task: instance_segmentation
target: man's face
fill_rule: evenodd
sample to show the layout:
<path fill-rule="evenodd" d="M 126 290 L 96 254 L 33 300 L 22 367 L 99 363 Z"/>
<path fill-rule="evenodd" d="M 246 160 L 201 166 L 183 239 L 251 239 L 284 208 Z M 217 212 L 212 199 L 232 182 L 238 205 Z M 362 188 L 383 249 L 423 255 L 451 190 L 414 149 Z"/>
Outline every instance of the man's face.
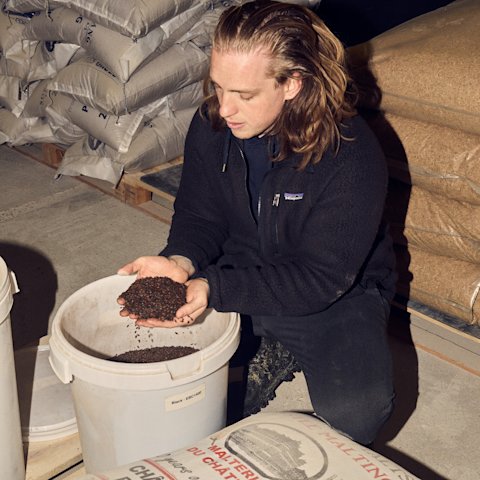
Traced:
<path fill-rule="evenodd" d="M 260 50 L 248 53 L 224 52 L 213 50 L 211 59 L 210 76 L 216 92 L 220 106 L 219 114 L 223 117 L 234 136 L 240 139 L 249 139 L 266 131 L 274 122 L 282 110 L 285 101 L 294 97 L 298 92 L 300 80 L 289 80 L 281 85 L 267 75 L 270 58 L 264 51 Z"/>

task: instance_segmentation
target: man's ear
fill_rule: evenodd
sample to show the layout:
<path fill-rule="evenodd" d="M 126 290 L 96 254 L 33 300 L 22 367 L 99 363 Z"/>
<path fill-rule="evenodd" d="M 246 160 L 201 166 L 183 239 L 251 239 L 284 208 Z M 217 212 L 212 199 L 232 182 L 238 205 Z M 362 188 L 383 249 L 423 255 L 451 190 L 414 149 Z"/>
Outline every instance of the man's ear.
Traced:
<path fill-rule="evenodd" d="M 299 73 L 295 73 L 292 77 L 288 78 L 284 85 L 285 96 L 285 100 L 290 100 L 294 98 L 300 91 L 302 87 L 302 79 Z"/>

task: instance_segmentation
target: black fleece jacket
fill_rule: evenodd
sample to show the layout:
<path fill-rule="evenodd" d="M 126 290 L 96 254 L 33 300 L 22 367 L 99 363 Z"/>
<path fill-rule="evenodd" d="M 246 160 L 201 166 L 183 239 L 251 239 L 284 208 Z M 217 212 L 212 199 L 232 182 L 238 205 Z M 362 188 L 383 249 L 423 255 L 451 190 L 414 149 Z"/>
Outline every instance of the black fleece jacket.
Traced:
<path fill-rule="evenodd" d="M 247 173 L 245 160 L 237 142 L 233 141 L 230 129 L 214 131 L 208 122 L 196 112 L 187 135 L 184 156 L 184 165 L 168 242 L 161 255 L 182 255 L 191 259 L 197 271 L 207 278 L 210 286 L 210 306 L 219 311 L 231 311 L 253 315 L 305 315 L 325 310 L 333 303 L 364 288 L 377 285 L 388 298 L 393 295 L 395 278 L 393 254 L 390 238 L 381 222 L 387 187 L 387 172 L 384 157 L 375 137 L 361 117 L 357 116 L 346 122 L 341 131 L 349 140 L 342 140 L 338 152 L 327 151 L 319 162 L 302 170 L 295 168 L 299 157 L 294 155 L 276 164 L 265 176 L 260 193 L 260 210 L 257 223 L 251 210 L 246 180 Z"/>

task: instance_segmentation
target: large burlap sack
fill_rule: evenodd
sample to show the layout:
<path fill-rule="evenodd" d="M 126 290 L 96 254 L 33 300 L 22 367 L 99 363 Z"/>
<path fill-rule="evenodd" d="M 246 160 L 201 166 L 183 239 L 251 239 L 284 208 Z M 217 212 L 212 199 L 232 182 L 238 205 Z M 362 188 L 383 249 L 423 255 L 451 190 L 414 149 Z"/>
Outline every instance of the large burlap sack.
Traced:
<path fill-rule="evenodd" d="M 189 446 L 169 453 L 138 461 L 104 472 L 93 472 L 77 480 L 103 480 L 164 479 L 189 480 L 239 479 L 262 480 L 327 479 L 364 480 L 378 479 L 389 480 L 419 480 L 404 469 L 381 455 L 354 442 L 331 428 L 313 415 L 293 412 L 268 413 L 262 412 L 227 427 Z"/>
<path fill-rule="evenodd" d="M 410 20 L 384 33 L 365 43 L 352 47 L 348 50 L 354 76 L 362 86 L 364 104 L 379 107 L 386 111 L 407 117 L 438 124 L 480 135 L 480 90 L 477 85 L 480 74 L 480 57 L 477 52 L 480 41 L 480 10 L 478 0 L 457 0 L 446 6 Z M 379 104 L 375 84 L 381 89 L 381 100 Z"/>
<path fill-rule="evenodd" d="M 127 83 L 122 83 L 97 60 L 90 57 L 84 58 L 68 66 L 59 72 L 49 83 L 48 89 L 72 95 L 77 101 L 106 113 L 119 116 L 132 112 L 160 98 L 191 84 L 198 82 L 207 74 L 209 62 L 209 55 L 191 42 L 176 44 L 140 68 L 132 75 Z"/>
<path fill-rule="evenodd" d="M 137 68 L 153 53 L 167 41 L 173 43 L 198 21 L 207 8 L 206 3 L 200 3 L 153 30 L 147 35 L 139 39 L 134 40 L 108 28 L 102 26 L 68 8 L 58 8 L 48 15 L 36 15 L 23 30 L 23 38 L 30 40 L 53 41 L 73 43 L 83 47 L 90 56 L 98 60 L 122 82 L 126 82 Z"/>
<path fill-rule="evenodd" d="M 405 184 L 391 181 L 386 210 L 386 215 L 391 225 L 391 230 L 396 243 L 415 246 L 431 253 L 473 263 L 480 265 L 480 206 L 457 201 L 428 191 L 416 186 L 408 188 Z"/>
<path fill-rule="evenodd" d="M 83 175 L 104 180 L 116 185 L 120 180 L 123 173 L 147 169 L 162 164 L 183 154 L 184 142 L 189 125 L 196 109 L 192 108 L 175 112 L 171 112 L 170 116 L 158 117 L 147 123 L 133 140 L 127 153 L 121 154 L 103 143 L 92 145 L 92 139 L 86 139 L 76 143 L 68 148 L 57 171 L 57 176 L 64 175 Z"/>
<path fill-rule="evenodd" d="M 405 297 L 421 303 L 431 308 L 460 319 L 469 324 L 480 324 L 480 265 L 466 262 L 448 257 L 433 254 L 411 246 L 407 249 L 397 245 L 395 249 L 397 256 L 397 268 L 399 275 L 397 286 L 397 292 Z"/>
<path fill-rule="evenodd" d="M 53 91 L 50 96 L 51 102 L 48 110 L 53 109 L 89 135 L 92 139 L 93 145 L 100 141 L 120 153 L 127 153 L 133 140 L 136 136 L 144 123 L 158 116 L 170 117 L 172 111 L 195 107 L 199 105 L 203 97 L 202 82 L 197 82 L 169 95 L 162 97 L 151 103 L 129 114 L 118 116 L 110 115 L 76 101 L 73 97 Z"/>
<path fill-rule="evenodd" d="M 386 155 L 389 166 L 389 172 L 391 176 L 407 183 L 424 188 L 437 194 L 480 206 L 480 135 L 469 134 L 459 130 L 407 118 L 393 114 L 387 113 L 383 115 L 377 115 L 368 119 L 370 125 L 376 134 Z"/>

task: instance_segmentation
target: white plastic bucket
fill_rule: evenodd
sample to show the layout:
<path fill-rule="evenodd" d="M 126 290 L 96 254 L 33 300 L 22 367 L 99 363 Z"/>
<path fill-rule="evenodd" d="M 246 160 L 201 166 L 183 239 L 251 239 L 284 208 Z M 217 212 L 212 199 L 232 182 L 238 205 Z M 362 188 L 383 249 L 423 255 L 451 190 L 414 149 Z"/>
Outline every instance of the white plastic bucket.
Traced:
<path fill-rule="evenodd" d="M 114 275 L 94 282 L 73 293 L 60 307 L 53 321 L 50 342 L 50 364 L 62 382 L 72 382 L 72 392 L 85 467 L 88 472 L 106 470 L 142 457 L 183 447 L 225 426 L 228 382 L 228 362 L 238 346 L 240 335 L 240 322 L 238 314 L 209 311 L 192 326 L 171 329 L 155 328 L 135 328 L 133 321 L 120 317 L 116 298 L 131 285 L 135 278 Z M 133 349 L 172 345 L 195 346 L 199 351 L 190 355 L 169 361 L 141 364 L 120 363 L 106 360 L 116 355 Z"/>
<path fill-rule="evenodd" d="M 0 257 L 0 426 L 0 462 L 2 478 L 13 480 L 25 480 L 25 468 L 17 388 L 15 370 L 10 312 L 13 305 L 13 294 L 19 292 L 14 273 L 8 270 L 4 260 Z"/>
<path fill-rule="evenodd" d="M 77 432 L 76 420 L 71 392 L 70 384 L 65 384 L 59 380 L 53 371 L 49 362 L 50 347 L 44 343 L 34 347 L 27 347 L 16 350 L 14 354 L 22 435 L 24 442 L 50 441 L 69 436 Z"/>

